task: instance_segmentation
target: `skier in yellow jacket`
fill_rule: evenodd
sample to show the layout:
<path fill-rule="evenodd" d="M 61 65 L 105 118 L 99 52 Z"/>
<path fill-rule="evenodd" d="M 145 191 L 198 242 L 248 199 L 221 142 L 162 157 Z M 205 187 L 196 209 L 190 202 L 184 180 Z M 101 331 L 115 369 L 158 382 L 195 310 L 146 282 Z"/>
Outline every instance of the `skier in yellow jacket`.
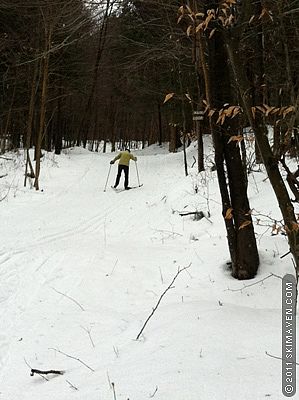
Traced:
<path fill-rule="evenodd" d="M 111 162 L 110 160 L 110 164 L 114 164 L 116 162 L 115 161 L 119 160 L 118 167 L 118 171 L 114 187 L 115 188 L 118 186 L 120 179 L 122 171 L 124 171 L 125 177 L 125 181 L 124 185 L 126 190 L 128 190 L 131 188 L 128 186 L 129 176 L 129 166 L 130 160 L 134 160 L 135 162 L 137 161 L 137 157 L 133 156 L 134 155 L 130 153 L 130 149 L 126 148 L 125 151 L 120 152 Z"/>

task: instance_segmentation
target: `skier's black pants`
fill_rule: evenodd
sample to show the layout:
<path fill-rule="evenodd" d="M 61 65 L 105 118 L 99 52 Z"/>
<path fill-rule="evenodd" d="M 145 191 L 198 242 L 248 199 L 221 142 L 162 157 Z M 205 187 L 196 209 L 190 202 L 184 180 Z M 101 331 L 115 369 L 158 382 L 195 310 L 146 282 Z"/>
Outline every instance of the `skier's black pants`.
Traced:
<path fill-rule="evenodd" d="M 122 171 L 124 171 L 125 177 L 125 181 L 124 185 L 126 189 L 128 187 L 129 173 L 129 166 L 123 165 L 118 165 L 118 173 L 116 178 L 115 187 L 117 187 L 119 183 Z"/>

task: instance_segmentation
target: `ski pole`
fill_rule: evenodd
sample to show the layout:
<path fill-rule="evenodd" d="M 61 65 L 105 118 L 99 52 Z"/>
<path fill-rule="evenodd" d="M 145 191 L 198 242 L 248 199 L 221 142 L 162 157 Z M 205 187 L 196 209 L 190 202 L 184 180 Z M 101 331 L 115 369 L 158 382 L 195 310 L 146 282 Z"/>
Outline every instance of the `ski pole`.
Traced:
<path fill-rule="evenodd" d="M 138 186 L 140 187 L 141 186 L 140 183 L 139 175 L 138 171 L 137 162 L 135 162 L 137 176 L 138 182 Z"/>
<path fill-rule="evenodd" d="M 111 163 L 110 165 L 107 178 L 104 190 L 105 193 L 106 189 L 109 177 L 111 169 Z"/>

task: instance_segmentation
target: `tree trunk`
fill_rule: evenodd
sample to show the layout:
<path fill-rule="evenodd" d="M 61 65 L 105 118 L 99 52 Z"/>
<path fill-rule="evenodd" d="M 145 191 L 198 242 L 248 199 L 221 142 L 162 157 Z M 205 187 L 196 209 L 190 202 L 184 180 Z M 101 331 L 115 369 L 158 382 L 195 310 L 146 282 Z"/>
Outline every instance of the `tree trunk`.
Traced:
<path fill-rule="evenodd" d="M 289 194 L 279 170 L 278 161 L 274 156 L 267 137 L 264 133 L 265 131 L 265 127 L 256 122 L 251 110 L 252 101 L 250 94 L 250 85 L 246 77 L 244 69 L 239 63 L 238 48 L 238 41 L 234 38 L 227 38 L 227 49 L 231 66 L 232 66 L 236 84 L 239 91 L 245 113 L 246 113 L 248 120 L 255 134 L 255 137 L 271 184 L 277 199 L 284 220 L 289 243 L 290 249 L 295 261 L 297 277 L 298 277 L 299 267 L 299 232 L 293 205 L 292 204 Z"/>
<path fill-rule="evenodd" d="M 42 83 L 42 88 L 40 104 L 40 110 L 39 129 L 37 135 L 35 152 L 36 158 L 35 173 L 35 177 L 34 186 L 36 190 L 39 190 L 39 180 L 40 170 L 41 150 L 42 142 L 45 132 L 45 125 L 46 105 L 48 84 L 49 66 L 49 62 L 51 45 L 52 35 L 52 31 L 51 26 L 49 29 L 45 28 L 45 41 L 46 39 L 45 48 L 45 55 L 42 61 L 42 76 L 43 74 Z"/>
<path fill-rule="evenodd" d="M 39 65 L 38 61 L 36 61 L 34 67 L 33 75 L 31 85 L 31 93 L 29 107 L 27 126 L 26 135 L 25 150 L 26 148 L 26 158 L 25 171 L 24 186 L 26 186 L 28 171 L 28 165 L 30 168 L 30 175 L 33 179 L 35 176 L 34 171 L 31 163 L 29 151 L 31 141 L 33 124 L 34 112 L 34 107 L 36 95 L 37 77 L 38 75 Z"/>
<path fill-rule="evenodd" d="M 227 233 L 228 242 L 232 264 L 232 274 L 235 278 L 242 279 L 249 279 L 254 277 L 257 271 L 259 264 L 259 259 L 248 199 L 246 182 L 239 145 L 229 139 L 239 131 L 238 121 L 236 117 L 233 119 L 227 117 L 221 126 L 217 125 L 212 128 L 213 139 L 215 148 L 215 161 L 217 169 L 220 190 L 222 199 L 223 211 Z M 218 110 L 226 107 L 225 104 L 234 104 L 235 100 L 235 95 L 231 81 L 231 72 L 226 61 L 227 57 L 225 53 L 224 43 L 220 34 L 216 32 L 209 43 L 209 51 L 210 63 L 209 68 L 205 73 L 208 78 L 206 84 L 206 88 L 209 92 L 207 97 L 209 105 L 217 108 Z M 224 163 L 225 163 L 227 172 L 227 178 L 226 179 Z M 202 63 L 205 65 L 205 58 Z"/>

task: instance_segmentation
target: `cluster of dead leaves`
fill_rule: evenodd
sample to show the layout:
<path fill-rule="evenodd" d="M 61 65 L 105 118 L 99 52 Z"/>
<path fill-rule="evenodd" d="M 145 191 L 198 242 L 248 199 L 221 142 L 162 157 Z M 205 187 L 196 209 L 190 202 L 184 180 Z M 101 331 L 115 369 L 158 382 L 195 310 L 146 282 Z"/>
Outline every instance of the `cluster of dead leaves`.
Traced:
<path fill-rule="evenodd" d="M 188 27 L 186 33 L 188 37 L 201 31 L 206 31 L 213 20 L 221 24 L 223 28 L 227 28 L 233 26 L 236 21 L 235 12 L 235 8 L 237 5 L 237 0 L 222 0 L 218 8 L 216 9 L 209 9 L 206 13 L 202 12 L 196 12 L 191 9 L 189 5 L 180 6 L 178 10 L 179 17 L 178 18 L 177 23 L 180 23 L 185 16 L 191 20 L 191 23 Z M 260 15 L 252 15 L 247 23 L 251 24 L 262 19 L 273 21 L 273 14 L 271 10 L 263 6 Z M 213 28 L 209 34 L 209 38 L 211 38 L 215 32 L 217 28 Z"/>
<path fill-rule="evenodd" d="M 253 117 L 255 118 L 256 112 L 258 111 L 262 113 L 265 117 L 272 116 L 280 116 L 284 119 L 288 114 L 295 112 L 295 107 L 293 106 L 276 107 L 267 105 L 268 104 L 262 104 L 264 105 L 256 106 L 251 108 Z"/>
<path fill-rule="evenodd" d="M 266 117 L 275 116 L 281 117 L 281 119 L 285 119 L 289 114 L 295 112 L 295 106 L 288 106 L 278 107 L 270 106 L 266 104 L 255 106 L 251 108 L 252 115 L 254 120 L 258 111 Z M 226 118 L 234 118 L 239 114 L 243 114 L 243 108 L 237 105 L 232 105 L 227 107 L 223 108 L 218 111 L 218 117 L 216 123 L 217 124 L 223 125 Z M 204 112 L 206 113 L 208 117 L 212 117 L 217 111 L 216 109 L 210 108 L 205 99 L 203 102 L 206 108 Z"/>
<path fill-rule="evenodd" d="M 209 27 L 212 20 L 217 20 L 221 23 L 223 27 L 227 27 L 233 24 L 235 19 L 232 11 L 232 7 L 236 4 L 236 0 L 223 0 L 220 5 L 218 9 L 209 9 L 206 13 L 193 11 L 188 5 L 182 6 L 178 9 L 179 16 L 177 22 L 180 23 L 182 19 L 186 16 L 190 19 L 192 23 L 188 27 L 186 33 L 188 37 L 200 31 L 206 31 Z M 216 29 L 216 27 L 210 31 L 209 38 L 212 37 Z"/>

